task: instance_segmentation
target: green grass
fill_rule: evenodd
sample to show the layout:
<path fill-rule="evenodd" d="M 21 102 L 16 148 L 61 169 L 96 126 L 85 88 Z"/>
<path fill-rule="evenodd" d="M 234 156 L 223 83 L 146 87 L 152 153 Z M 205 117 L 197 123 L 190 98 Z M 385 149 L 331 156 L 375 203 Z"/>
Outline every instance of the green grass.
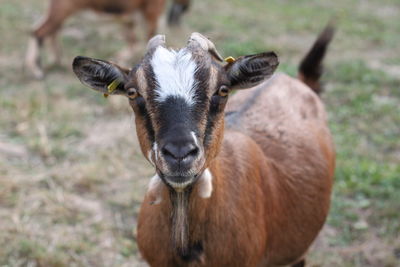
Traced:
<path fill-rule="evenodd" d="M 38 0 L 26 1 L 3 0 L 0 9 L 0 151 L 0 266 L 123 266 L 140 266 L 134 231 L 139 206 L 152 170 L 142 157 L 134 132 L 133 116 L 125 100 L 112 97 L 105 99 L 84 87 L 74 76 L 70 68 L 73 57 L 79 55 L 108 59 L 113 58 L 125 45 L 120 27 L 109 20 L 86 13 L 80 14 L 68 20 L 60 36 L 64 52 L 62 69 L 49 66 L 45 56 L 45 63 L 50 72 L 44 81 L 33 81 L 23 71 L 23 61 L 29 30 L 45 11 L 47 3 Z M 322 97 L 329 115 L 329 121 L 337 151 L 337 164 L 332 206 L 326 226 L 309 254 L 308 260 L 309 266 L 398 266 L 400 259 L 400 55 L 400 20 L 400 3 L 396 0 L 283 1 L 279 0 L 227 1 L 195 0 L 181 30 L 160 29 L 167 32 L 167 43 L 182 47 L 191 31 L 199 31 L 212 38 L 223 56 L 240 56 L 274 49 L 280 56 L 280 70 L 295 77 L 298 63 L 309 48 L 318 33 L 331 18 L 336 18 L 338 30 L 326 59 L 325 92 Z"/>

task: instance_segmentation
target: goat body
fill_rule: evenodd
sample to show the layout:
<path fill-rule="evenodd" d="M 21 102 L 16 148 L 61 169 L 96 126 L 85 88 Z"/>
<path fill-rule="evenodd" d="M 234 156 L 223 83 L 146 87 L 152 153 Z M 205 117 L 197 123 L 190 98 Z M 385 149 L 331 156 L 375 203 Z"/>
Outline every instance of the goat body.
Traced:
<path fill-rule="evenodd" d="M 303 257 L 321 229 L 328 214 L 335 164 L 335 153 L 323 104 L 317 94 L 301 81 L 283 74 L 277 74 L 273 78 L 250 90 L 240 90 L 230 98 L 226 110 L 228 114 L 225 119 L 226 126 L 220 153 L 208 166 L 212 175 L 213 192 L 209 199 L 198 198 L 199 185 L 195 184 L 187 197 L 187 225 L 188 245 L 184 255 L 177 255 L 171 240 L 172 231 L 176 231 L 176 222 L 170 218 L 175 208 L 170 200 L 170 189 L 163 185 L 162 196 L 163 201 L 157 205 L 152 205 L 151 194 L 147 194 L 141 208 L 138 224 L 138 244 L 143 257 L 153 266 L 272 266 L 292 264 L 304 264 Z M 314 85 L 318 83 L 319 75 L 314 81 L 311 77 L 303 82 L 312 80 Z M 320 67 L 322 53 L 314 67 Z"/>
<path fill-rule="evenodd" d="M 195 258 L 191 266 L 271 266 L 295 263 L 300 260 L 322 227 L 328 214 L 335 161 L 335 155 L 329 131 L 326 125 L 326 115 L 320 99 L 304 84 L 284 74 L 280 74 L 255 89 L 240 91 L 231 98 L 227 111 L 234 111 L 227 119 L 228 129 L 225 133 L 221 151 L 210 167 L 213 178 L 213 193 L 209 199 L 198 198 L 198 194 L 194 191 L 189 198 L 188 216 L 190 248 L 188 259 Z M 145 259 L 153 266 L 178 266 L 185 262 L 175 256 L 170 239 L 172 226 L 171 215 L 172 207 L 170 201 L 164 201 L 157 205 L 151 205 L 151 201 L 147 195 L 140 212 L 138 228 L 138 245 Z M 168 199 L 168 189 L 164 187 L 163 199 Z M 199 190 L 194 186 L 193 191 Z"/>
<path fill-rule="evenodd" d="M 138 247 L 145 260 L 152 266 L 208 266 L 212 267 L 231 266 L 243 267 L 292 265 L 297 267 L 304 266 L 305 254 L 323 226 L 328 213 L 335 165 L 335 153 L 323 104 L 317 94 L 322 90 L 319 83 L 324 55 L 334 30 L 328 25 L 300 65 L 298 79 L 292 78 L 284 74 L 278 74 L 269 79 L 279 64 L 277 55 L 272 52 L 243 56 L 221 65 L 222 58 L 211 41 L 199 33 L 192 33 L 185 47 L 177 51 L 165 48 L 165 36 L 157 35 L 149 41 L 146 53 L 141 63 L 131 70 L 127 70 L 106 61 L 78 56 L 73 63 L 74 72 L 84 84 L 99 92 L 126 96 L 135 114 L 136 131 L 143 154 L 154 166 L 157 174 L 152 178 L 139 214 L 137 230 Z M 228 92 L 235 89 L 241 89 L 228 99 Z"/>

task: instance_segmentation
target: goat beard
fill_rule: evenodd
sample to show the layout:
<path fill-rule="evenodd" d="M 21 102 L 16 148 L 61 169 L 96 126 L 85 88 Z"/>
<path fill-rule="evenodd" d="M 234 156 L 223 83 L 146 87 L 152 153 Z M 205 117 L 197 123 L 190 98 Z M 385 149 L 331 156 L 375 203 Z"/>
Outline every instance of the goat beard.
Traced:
<path fill-rule="evenodd" d="M 188 254 L 189 240 L 189 221 L 188 217 L 189 199 L 192 189 L 191 188 L 178 192 L 174 190 L 170 190 L 170 197 L 172 205 L 172 225 L 171 223 L 172 229 L 171 233 L 172 235 L 172 242 L 175 249 L 178 255 L 183 258 Z"/>

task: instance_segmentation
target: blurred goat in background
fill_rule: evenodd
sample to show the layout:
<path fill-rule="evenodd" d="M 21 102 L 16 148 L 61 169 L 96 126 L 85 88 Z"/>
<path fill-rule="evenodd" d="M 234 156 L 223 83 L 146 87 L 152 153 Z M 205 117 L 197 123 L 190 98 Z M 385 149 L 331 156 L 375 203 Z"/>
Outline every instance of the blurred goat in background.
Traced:
<path fill-rule="evenodd" d="M 131 57 L 134 46 L 136 42 L 136 36 L 133 29 L 134 25 L 131 14 L 138 11 L 142 14 L 147 25 L 147 38 L 150 39 L 156 32 L 160 16 L 161 16 L 164 9 L 166 0 L 50 0 L 50 5 L 46 18 L 33 31 L 28 46 L 25 62 L 27 69 L 34 77 L 39 79 L 44 77 L 44 73 L 40 61 L 40 51 L 45 40 L 49 38 L 51 48 L 54 58 L 54 63 L 59 65 L 61 58 L 61 49 L 56 37 L 59 30 L 66 19 L 79 11 L 90 9 L 102 13 L 115 15 L 122 18 L 122 23 L 125 29 L 124 35 L 128 45 L 127 50 L 120 54 L 119 58 L 125 59 Z M 179 25 L 182 14 L 186 12 L 188 8 L 190 0 L 174 0 L 168 15 L 168 25 Z"/>

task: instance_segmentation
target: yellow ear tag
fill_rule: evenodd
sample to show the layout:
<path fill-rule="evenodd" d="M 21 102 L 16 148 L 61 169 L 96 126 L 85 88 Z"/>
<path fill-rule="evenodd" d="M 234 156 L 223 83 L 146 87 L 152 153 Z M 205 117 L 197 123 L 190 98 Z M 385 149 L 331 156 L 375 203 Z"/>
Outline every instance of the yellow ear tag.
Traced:
<path fill-rule="evenodd" d="M 121 82 L 117 79 L 116 79 L 110 83 L 107 87 L 108 89 L 108 93 L 111 94 L 113 93 Z"/>
<path fill-rule="evenodd" d="M 106 98 L 110 95 L 107 94 L 103 94 L 104 98 Z"/>
<path fill-rule="evenodd" d="M 234 57 L 230 56 L 224 59 L 224 61 L 228 63 L 232 63 L 236 61 L 236 59 Z"/>

